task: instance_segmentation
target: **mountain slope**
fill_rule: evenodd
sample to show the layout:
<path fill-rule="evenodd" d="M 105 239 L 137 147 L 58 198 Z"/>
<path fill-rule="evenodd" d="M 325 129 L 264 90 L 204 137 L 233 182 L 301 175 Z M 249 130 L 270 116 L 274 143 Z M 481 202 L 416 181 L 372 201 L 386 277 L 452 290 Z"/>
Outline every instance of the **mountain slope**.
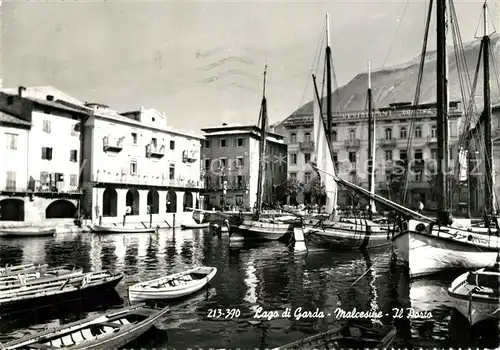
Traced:
<path fill-rule="evenodd" d="M 388 107 L 390 103 L 414 101 L 420 61 L 420 56 L 406 63 L 372 72 L 372 89 L 375 108 Z M 361 111 L 366 109 L 367 72 L 359 74 L 348 83 L 333 93 L 332 102 L 333 112 L 354 111 Z M 436 51 L 429 51 L 426 55 L 421 90 L 420 103 L 435 102 L 436 98 Z M 491 95 L 493 104 L 500 104 L 500 34 L 491 36 L 490 68 L 491 80 Z M 449 100 L 462 100 L 461 90 L 454 50 L 450 46 L 448 51 L 449 69 Z M 464 52 L 471 82 L 473 81 L 479 53 L 480 40 L 464 43 Z M 482 91 L 483 81 L 481 65 L 476 92 L 476 102 L 479 111 L 482 110 Z M 302 115 L 312 115 L 312 102 L 308 102 L 293 113 L 290 117 Z"/>

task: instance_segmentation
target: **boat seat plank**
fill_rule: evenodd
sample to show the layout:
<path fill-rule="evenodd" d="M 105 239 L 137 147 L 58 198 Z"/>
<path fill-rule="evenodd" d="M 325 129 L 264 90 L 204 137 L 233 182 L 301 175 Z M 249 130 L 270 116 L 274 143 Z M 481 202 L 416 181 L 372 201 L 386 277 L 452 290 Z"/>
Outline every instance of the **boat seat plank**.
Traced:
<path fill-rule="evenodd" d="M 77 344 L 85 340 L 85 339 L 82 334 L 81 331 L 79 331 L 72 334 L 72 339 L 74 340 L 75 344 Z"/>
<path fill-rule="evenodd" d="M 57 339 L 53 339 L 51 342 L 51 345 L 54 347 L 61 347 L 62 343 L 62 342 L 60 338 L 55 338 Z"/>
<path fill-rule="evenodd" d="M 38 343 L 31 343 L 33 344 L 29 344 L 28 347 L 34 349 L 52 349 L 53 347 L 49 345 Z"/>
<path fill-rule="evenodd" d="M 86 328 L 87 329 L 83 329 L 81 330 L 82 336 L 83 336 L 85 340 L 89 340 L 94 338 L 95 337 L 92 333 L 90 329 Z"/>
<path fill-rule="evenodd" d="M 74 342 L 71 336 L 71 334 L 69 334 L 61 338 L 62 344 L 65 346 L 69 346 L 74 345 Z"/>

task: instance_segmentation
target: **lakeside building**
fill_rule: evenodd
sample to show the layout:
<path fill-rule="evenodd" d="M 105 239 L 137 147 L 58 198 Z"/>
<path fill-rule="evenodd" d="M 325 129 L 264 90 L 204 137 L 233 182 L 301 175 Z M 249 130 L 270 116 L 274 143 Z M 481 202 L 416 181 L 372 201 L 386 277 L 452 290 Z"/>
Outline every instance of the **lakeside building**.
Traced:
<path fill-rule="evenodd" d="M 205 207 L 209 208 L 226 206 L 234 206 L 249 210 L 255 205 L 257 198 L 257 187 L 259 166 L 260 144 L 260 130 L 257 126 L 249 125 L 224 125 L 201 129 L 205 134 L 205 139 L 202 146 L 202 159 L 203 165 L 202 176 L 205 182 L 204 192 Z M 263 197 L 263 203 L 274 203 L 278 201 L 284 202 L 284 196 L 280 189 L 287 179 L 287 147 L 282 136 L 272 132 L 266 132 L 266 140 L 265 175 Z"/>
<path fill-rule="evenodd" d="M 3 117 L 3 131 L 0 136 L 6 140 L 2 144 L 12 143 L 9 131 L 16 125 L 17 130 L 29 130 L 16 133 L 20 144 L 30 145 L 25 152 L 20 146 L 19 155 L 12 155 L 12 150 L 3 151 L 27 164 L 29 169 L 19 169 L 16 173 L 16 191 L 1 192 L 6 198 L 0 197 L 2 212 L 11 207 L 12 197 L 17 197 L 19 206 L 23 206 L 27 197 L 37 199 L 43 192 L 46 201 L 24 211 L 30 214 L 21 221 L 37 222 L 54 216 L 49 209 L 55 206 L 59 218 L 76 218 L 80 214 L 84 217 L 103 224 L 130 223 L 139 223 L 170 226 L 192 221 L 192 213 L 186 208 L 198 206 L 201 186 L 200 171 L 200 141 L 204 137 L 168 127 L 166 115 L 155 110 L 142 108 L 136 111 L 119 113 L 102 104 L 81 102 L 52 87 L 19 88 L 17 95 L 5 90 L 0 95 L 1 110 L 11 118 Z M 4 187 L 13 187 L 12 170 L 5 174 Z M 14 214 L 3 214 L 5 220 Z M 28 174 L 28 181 L 23 180 L 24 173 Z M 60 198 L 56 205 L 53 198 Z"/>
<path fill-rule="evenodd" d="M 395 164 L 398 160 L 406 161 L 410 159 L 413 174 L 409 182 L 408 189 L 412 197 L 422 199 L 427 209 L 436 207 L 437 198 L 429 180 L 437 155 L 436 105 L 432 103 L 416 105 L 405 102 L 392 104 L 388 107 L 378 109 L 373 112 L 375 120 L 375 172 L 376 192 L 390 199 L 394 196 L 391 183 Z M 368 115 L 367 111 L 354 111 L 356 112 L 334 113 L 332 121 L 332 143 L 334 151 L 333 156 L 338 175 L 346 180 L 368 188 Z M 313 137 L 313 105 L 309 103 L 284 120 L 280 125 L 275 126 L 275 130 L 285 135 L 288 146 L 288 176 L 296 179 L 307 187 L 315 176 L 307 165 L 315 148 Z M 451 101 L 449 111 L 449 133 L 450 145 L 456 144 L 463 129 L 463 112 L 459 101 Z M 346 206 L 350 204 L 350 198 L 344 191 L 339 190 L 338 206 Z M 455 160 L 456 150 L 451 146 L 450 158 Z M 299 203 L 305 199 L 299 195 Z"/>

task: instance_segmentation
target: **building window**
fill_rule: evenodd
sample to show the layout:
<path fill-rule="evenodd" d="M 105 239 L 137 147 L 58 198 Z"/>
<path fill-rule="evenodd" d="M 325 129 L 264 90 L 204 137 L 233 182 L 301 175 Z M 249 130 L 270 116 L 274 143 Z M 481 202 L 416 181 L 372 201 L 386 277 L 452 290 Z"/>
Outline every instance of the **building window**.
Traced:
<path fill-rule="evenodd" d="M 422 130 L 420 126 L 417 126 L 415 129 L 414 133 L 414 137 L 417 138 L 421 138 L 422 136 Z"/>
<path fill-rule="evenodd" d="M 137 161 L 135 160 L 131 160 L 130 165 L 130 175 L 134 176 L 137 175 Z"/>
<path fill-rule="evenodd" d="M 290 164 L 292 165 L 296 165 L 297 163 L 297 154 L 293 153 L 294 154 L 290 154 Z"/>
<path fill-rule="evenodd" d="M 226 146 L 226 139 L 220 139 L 220 148 L 225 148 Z"/>
<path fill-rule="evenodd" d="M 291 133 L 290 136 L 290 144 L 294 144 L 297 143 L 297 134 L 295 133 Z"/>
<path fill-rule="evenodd" d="M 391 128 L 387 128 L 386 130 L 385 128 L 385 139 L 387 140 L 391 140 L 392 138 L 392 130 Z"/>
<path fill-rule="evenodd" d="M 219 161 L 219 167 L 224 168 L 226 167 L 227 163 L 227 162 L 226 158 L 220 158 Z"/>
<path fill-rule="evenodd" d="M 242 175 L 238 175 L 237 178 L 237 187 L 238 189 L 242 189 L 243 187 L 243 177 Z"/>
<path fill-rule="evenodd" d="M 304 175 L 304 183 L 309 184 L 311 181 L 311 176 L 310 172 L 305 172 Z"/>
<path fill-rule="evenodd" d="M 423 153 L 422 149 L 415 149 L 414 152 L 414 159 L 417 160 L 422 160 L 423 158 Z"/>
<path fill-rule="evenodd" d="M 243 205 L 243 195 L 236 195 L 236 205 L 240 207 Z"/>
<path fill-rule="evenodd" d="M 400 130 L 400 138 L 402 139 L 406 139 L 407 137 L 407 131 L 405 127 L 401 127 Z"/>
<path fill-rule="evenodd" d="M 132 143 L 134 146 L 137 145 L 138 137 L 137 133 L 133 132 L 131 134 L 132 139 Z"/>
<path fill-rule="evenodd" d="M 331 137 L 331 141 L 334 142 L 338 141 L 337 140 L 337 133 L 336 131 L 332 131 Z"/>
<path fill-rule="evenodd" d="M 77 162 L 77 150 L 70 150 L 70 161 L 73 162 Z"/>
<path fill-rule="evenodd" d="M 304 137 L 304 142 L 312 141 L 311 140 L 311 136 L 310 132 L 305 132 Z"/>
<path fill-rule="evenodd" d="M 50 147 L 42 147 L 42 159 L 47 160 L 51 160 L 52 158 L 52 148 Z"/>
<path fill-rule="evenodd" d="M 71 125 L 71 133 L 70 131 L 71 136 L 78 136 L 78 131 L 77 131 L 79 127 L 79 124 L 78 123 L 76 124 Z"/>
<path fill-rule="evenodd" d="M 356 139 L 356 131 L 353 129 L 349 131 L 349 138 L 352 142 L 353 141 Z"/>
<path fill-rule="evenodd" d="M 9 190 L 16 190 L 16 172 L 11 171 L 7 171 L 6 174 L 6 189 Z"/>
<path fill-rule="evenodd" d="M 304 156 L 304 160 L 306 164 L 309 163 L 309 162 L 311 158 L 311 154 L 309 153 L 305 153 Z"/>
<path fill-rule="evenodd" d="M 242 138 L 237 138 L 237 147 L 243 147 L 244 145 L 244 139 Z"/>
<path fill-rule="evenodd" d="M 392 161 L 392 157 L 393 153 L 392 150 L 386 150 L 385 153 L 385 161 Z"/>
<path fill-rule="evenodd" d="M 238 157 L 237 160 L 237 165 L 238 167 L 242 167 L 244 164 L 244 158 L 242 157 Z"/>
<path fill-rule="evenodd" d="M 433 138 L 437 138 L 437 128 L 434 124 L 431 128 L 431 137 Z"/>
<path fill-rule="evenodd" d="M 152 138 L 151 140 L 151 144 L 153 147 L 154 148 L 158 147 L 157 146 L 157 140 L 156 138 Z"/>
<path fill-rule="evenodd" d="M 431 149 L 431 159 L 436 160 L 437 160 L 437 149 Z"/>
<path fill-rule="evenodd" d="M 405 150 L 400 150 L 399 155 L 399 159 L 405 161 L 407 160 L 407 151 Z"/>
<path fill-rule="evenodd" d="M 170 150 L 175 150 L 175 142 L 176 141 L 172 140 L 170 142 Z"/>
<path fill-rule="evenodd" d="M 204 140 L 204 148 L 208 149 L 209 147 L 210 149 L 210 141 L 208 140 Z"/>
<path fill-rule="evenodd" d="M 6 148 L 10 150 L 17 150 L 18 136 L 17 134 L 7 133 L 5 133 L 6 141 Z"/>
<path fill-rule="evenodd" d="M 356 153 L 355 151 L 351 151 L 350 153 L 349 151 L 349 161 L 352 163 L 356 163 Z"/>
<path fill-rule="evenodd" d="M 292 179 L 296 179 L 297 177 L 297 173 L 295 172 L 291 172 L 290 174 L 289 172 L 289 177 Z"/>
<path fill-rule="evenodd" d="M 42 172 L 44 171 L 40 172 L 40 185 L 45 186 L 49 184 L 49 173 L 47 172 Z"/>
<path fill-rule="evenodd" d="M 414 181 L 417 182 L 422 182 L 422 172 L 418 172 L 414 174 Z"/>
<path fill-rule="evenodd" d="M 70 186 L 77 186 L 78 184 L 78 179 L 77 175 L 73 174 L 71 174 L 70 177 Z"/>
<path fill-rule="evenodd" d="M 49 120 L 43 120 L 43 122 L 42 131 L 46 133 L 51 133 L 51 121 Z"/>
<path fill-rule="evenodd" d="M 209 170 L 211 165 L 211 163 L 210 159 L 205 159 L 204 162 L 204 166 L 205 164 L 204 168 L 207 170 Z"/>
<path fill-rule="evenodd" d="M 169 178 L 170 180 L 174 180 L 175 178 L 175 164 L 171 163 L 169 167 Z"/>

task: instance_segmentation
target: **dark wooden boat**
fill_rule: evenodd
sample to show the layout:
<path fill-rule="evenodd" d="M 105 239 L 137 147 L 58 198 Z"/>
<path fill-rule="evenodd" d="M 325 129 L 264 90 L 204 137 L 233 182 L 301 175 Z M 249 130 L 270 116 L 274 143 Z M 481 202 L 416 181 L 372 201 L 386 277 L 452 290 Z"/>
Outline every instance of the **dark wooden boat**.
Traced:
<path fill-rule="evenodd" d="M 41 284 L 46 283 L 49 279 L 68 278 L 72 274 L 78 275 L 83 273 L 83 269 L 79 268 L 53 267 L 54 268 L 42 269 L 38 271 L 28 272 L 23 272 L 0 275 L 0 291 L 4 290 L 13 286 L 18 286 L 22 285 L 26 286 L 34 284 Z"/>
<path fill-rule="evenodd" d="M 104 290 L 113 288 L 120 282 L 123 277 L 123 273 L 114 273 L 106 271 L 91 272 L 83 274 L 72 274 L 55 279 L 50 279 L 41 283 L 36 283 L 26 286 L 16 286 L 0 291 L 0 312 L 3 313 L 16 309 L 36 308 L 43 307 L 46 305 L 84 297 L 90 294 Z"/>
<path fill-rule="evenodd" d="M 32 227 L 18 227 L 14 228 L 4 228 L 0 229 L 0 237 L 25 237 L 46 236 L 54 236 L 56 233 L 56 228 L 50 228 L 44 227 L 40 228 Z"/>
<path fill-rule="evenodd" d="M 210 223 L 208 222 L 204 223 L 199 223 L 195 224 L 181 225 L 181 229 L 191 229 L 208 228 L 210 225 Z"/>
<path fill-rule="evenodd" d="M 137 338 L 151 328 L 162 317 L 169 311 L 168 307 L 161 309 L 154 308 L 143 305 L 138 305 L 117 310 L 113 310 L 103 315 L 96 316 L 77 321 L 20 338 L 3 344 L 1 349 L 57 349 L 61 348 L 70 349 L 116 349 L 129 343 Z"/>
<path fill-rule="evenodd" d="M 134 233 L 152 233 L 156 232 L 156 228 L 138 227 L 116 226 L 106 226 L 92 225 L 88 225 L 88 227 L 92 233 L 111 234 Z"/>
<path fill-rule="evenodd" d="M 321 333 L 274 349 L 275 350 L 308 349 L 361 349 L 365 348 L 376 349 L 383 349 L 389 347 L 396 335 L 396 328 L 392 326 L 380 326 L 376 327 L 370 326 L 350 324 L 345 326 L 338 327 L 332 330 Z"/>
<path fill-rule="evenodd" d="M 28 264 L 14 265 L 10 265 L 8 264 L 4 267 L 0 267 L 0 276 L 11 274 L 21 273 L 32 272 L 40 271 L 41 270 L 48 267 L 48 264 L 38 264 L 30 263 Z"/>

